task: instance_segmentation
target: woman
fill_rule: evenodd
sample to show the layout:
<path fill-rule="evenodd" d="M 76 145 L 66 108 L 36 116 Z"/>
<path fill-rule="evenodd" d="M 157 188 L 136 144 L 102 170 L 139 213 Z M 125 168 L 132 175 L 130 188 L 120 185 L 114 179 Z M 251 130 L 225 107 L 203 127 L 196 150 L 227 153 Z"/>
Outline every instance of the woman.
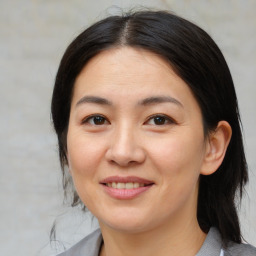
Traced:
<path fill-rule="evenodd" d="M 197 26 L 175 15 L 165 12 L 144 11 L 120 16 L 109 17 L 91 26 L 77 37 L 67 49 L 62 59 L 56 78 L 52 101 L 52 118 L 58 138 L 60 160 L 63 172 L 64 189 L 73 184 L 75 188 L 72 200 L 72 206 L 84 204 L 99 221 L 100 228 L 61 255 L 113 256 L 122 255 L 256 255 L 256 248 L 242 243 L 235 199 L 237 193 L 241 198 L 244 185 L 248 179 L 246 163 L 244 153 L 236 95 L 229 69 L 221 52 L 210 36 Z"/>

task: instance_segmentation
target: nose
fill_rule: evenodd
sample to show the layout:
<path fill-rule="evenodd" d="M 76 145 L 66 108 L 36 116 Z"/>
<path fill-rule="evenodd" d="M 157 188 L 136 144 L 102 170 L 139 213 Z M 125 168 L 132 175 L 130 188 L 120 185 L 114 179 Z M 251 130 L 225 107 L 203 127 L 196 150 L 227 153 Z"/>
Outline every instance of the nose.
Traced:
<path fill-rule="evenodd" d="M 144 162 L 146 157 L 145 151 L 141 145 L 141 139 L 137 136 L 135 132 L 127 127 L 123 128 L 120 128 L 117 132 L 113 132 L 111 140 L 110 145 L 106 153 L 106 157 L 109 162 L 114 163 L 120 166 L 124 167 L 129 166 L 135 164 L 140 164 Z"/>

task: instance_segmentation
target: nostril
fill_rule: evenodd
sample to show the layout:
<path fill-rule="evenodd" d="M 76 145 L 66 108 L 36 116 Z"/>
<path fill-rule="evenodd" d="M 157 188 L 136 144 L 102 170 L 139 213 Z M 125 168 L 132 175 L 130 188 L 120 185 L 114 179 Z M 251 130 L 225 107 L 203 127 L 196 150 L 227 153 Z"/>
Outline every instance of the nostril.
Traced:
<path fill-rule="evenodd" d="M 120 166 L 131 166 L 139 164 L 145 161 L 145 157 L 146 155 L 144 149 L 143 149 L 138 145 L 126 142 L 127 143 L 121 143 L 120 141 L 115 144 L 110 146 L 107 151 L 105 156 L 109 163 L 114 164 L 116 164 Z"/>
<path fill-rule="evenodd" d="M 125 166 L 132 166 L 138 164 L 138 163 L 137 161 L 133 161 L 132 159 L 132 161 L 125 159 L 121 159 L 115 158 L 117 159 L 113 159 L 109 161 L 110 163 L 114 165 Z"/>

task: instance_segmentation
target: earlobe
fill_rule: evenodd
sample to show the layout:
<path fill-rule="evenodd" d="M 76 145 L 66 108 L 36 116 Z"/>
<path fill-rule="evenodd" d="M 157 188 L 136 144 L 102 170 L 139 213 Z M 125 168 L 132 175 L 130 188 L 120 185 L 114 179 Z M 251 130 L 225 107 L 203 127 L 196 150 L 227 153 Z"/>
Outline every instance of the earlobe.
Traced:
<path fill-rule="evenodd" d="M 203 164 L 200 173 L 203 175 L 209 175 L 213 173 L 218 169 L 222 162 L 225 156 L 227 148 L 229 144 L 232 134 L 232 130 L 228 122 L 224 121 L 220 121 L 217 126 L 215 130 L 211 133 L 210 134 L 207 142 L 205 155 Z"/>

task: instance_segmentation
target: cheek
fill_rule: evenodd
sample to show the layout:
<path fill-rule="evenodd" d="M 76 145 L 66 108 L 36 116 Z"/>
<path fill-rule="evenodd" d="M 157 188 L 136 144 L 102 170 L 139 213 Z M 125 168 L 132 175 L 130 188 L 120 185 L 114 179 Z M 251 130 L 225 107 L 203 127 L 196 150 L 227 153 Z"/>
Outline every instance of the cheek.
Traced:
<path fill-rule="evenodd" d="M 88 176 L 93 174 L 97 165 L 100 163 L 100 158 L 102 157 L 103 151 L 104 146 L 96 140 L 87 138 L 88 137 L 79 132 L 75 133 L 70 133 L 67 137 L 68 160 L 70 169 L 72 176 L 76 175 L 83 176 Z"/>
<path fill-rule="evenodd" d="M 90 209 L 94 209 L 94 204 L 97 197 L 97 191 L 95 191 L 95 187 L 98 183 L 98 174 L 97 170 L 99 169 L 100 161 L 103 153 L 103 145 L 96 140 L 88 138 L 83 132 L 73 132 L 68 134 L 67 138 L 68 160 L 70 172 L 73 180 L 74 185 L 79 196 L 85 205 Z"/>
<path fill-rule="evenodd" d="M 150 148 L 151 154 L 157 163 L 165 165 L 172 167 L 178 168 L 182 168 L 182 166 L 190 164 L 194 164 L 198 163 L 200 166 L 203 155 L 204 149 L 203 139 L 197 138 L 193 139 L 193 135 L 189 136 L 181 136 L 175 135 L 173 136 L 167 137 L 160 140 L 155 140 L 152 144 L 151 142 Z"/>
<path fill-rule="evenodd" d="M 180 136 L 177 134 L 151 144 L 151 159 L 158 172 L 161 174 L 161 182 L 166 190 L 173 190 L 174 188 L 181 193 L 185 192 L 186 188 L 192 188 L 197 182 L 200 172 L 204 154 L 204 145 L 203 138 L 194 136 L 194 138 L 192 134 L 188 135 L 183 134 Z"/>
<path fill-rule="evenodd" d="M 166 202 L 161 207 L 164 215 L 177 210 L 184 206 L 193 207 L 196 205 L 197 195 L 197 187 L 201 164 L 201 157 L 199 152 L 202 152 L 202 144 L 190 139 L 189 137 L 183 137 L 179 139 L 177 135 L 176 138 L 162 141 L 162 143 L 154 144 L 151 148 L 153 163 L 154 166 L 159 175 L 159 185 L 161 197 L 162 198 L 161 202 Z"/>

